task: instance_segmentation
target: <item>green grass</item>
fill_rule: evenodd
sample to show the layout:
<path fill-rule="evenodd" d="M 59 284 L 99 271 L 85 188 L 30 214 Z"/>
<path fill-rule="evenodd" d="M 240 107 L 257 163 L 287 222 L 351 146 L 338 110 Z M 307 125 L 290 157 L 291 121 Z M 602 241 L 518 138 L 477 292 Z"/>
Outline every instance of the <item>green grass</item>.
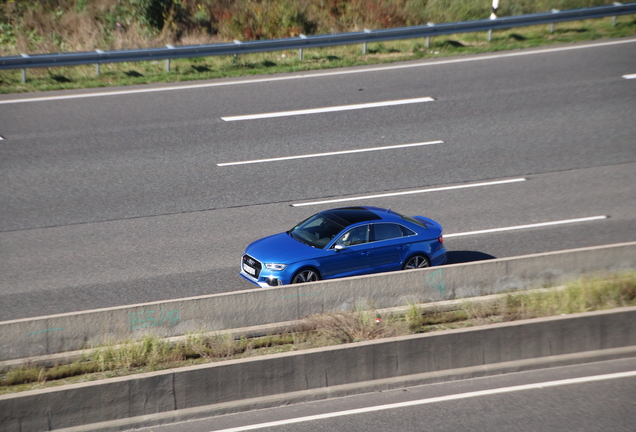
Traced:
<path fill-rule="evenodd" d="M 636 19 L 632 16 L 619 17 L 614 27 L 611 18 L 556 24 L 554 33 L 550 33 L 548 26 L 529 27 L 493 32 L 492 41 L 488 42 L 486 33 L 471 33 L 432 38 L 429 48 L 424 39 L 419 39 L 368 44 L 367 54 L 363 56 L 361 45 L 356 45 L 318 49 L 304 50 L 303 60 L 299 61 L 297 51 L 278 52 L 244 55 L 237 58 L 230 56 L 172 60 L 170 72 L 165 72 L 165 61 L 103 64 L 97 77 L 95 65 L 27 70 L 27 82 L 22 84 L 20 70 L 0 71 L 0 93 L 11 93 L 137 85 L 143 84 L 177 82 L 296 72 L 407 61 L 503 51 L 605 39 L 636 36 Z"/>
<path fill-rule="evenodd" d="M 0 371 L 0 394 L 4 394 L 49 387 L 199 364 L 278 353 L 421 333 L 540 317 L 593 311 L 636 305 L 636 272 L 630 271 L 610 275 L 582 278 L 563 287 L 530 292 L 515 292 L 500 296 L 495 300 L 485 302 L 478 299 L 468 299 L 452 310 L 433 307 L 420 308 L 411 304 L 403 313 L 381 314 L 377 311 L 363 309 L 312 316 L 299 325 L 295 331 L 254 338 L 241 337 L 236 339 L 227 334 L 192 334 L 177 343 L 149 335 L 139 342 L 132 341 L 116 346 L 106 346 L 91 351 L 75 362 L 45 367 L 29 364 Z"/>

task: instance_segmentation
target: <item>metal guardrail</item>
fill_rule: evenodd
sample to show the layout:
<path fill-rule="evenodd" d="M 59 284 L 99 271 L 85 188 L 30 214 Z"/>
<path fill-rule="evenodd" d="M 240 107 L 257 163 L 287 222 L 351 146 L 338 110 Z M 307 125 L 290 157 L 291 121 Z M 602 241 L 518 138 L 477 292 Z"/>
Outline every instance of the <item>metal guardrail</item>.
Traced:
<path fill-rule="evenodd" d="M 378 30 L 366 30 L 359 32 L 313 36 L 257 41 L 228 43 L 208 45 L 157 48 L 121 51 L 104 51 L 50 54 L 26 55 L 7 57 L 0 57 L 0 70 L 22 69 L 22 77 L 25 82 L 25 69 L 95 64 L 99 75 L 99 64 L 108 63 L 165 60 L 168 71 L 170 59 L 231 55 L 288 50 L 299 50 L 299 57 L 302 61 L 302 49 L 358 44 L 363 44 L 363 52 L 366 52 L 366 43 L 405 39 L 428 38 L 443 35 L 506 29 L 526 26 L 548 24 L 632 14 L 636 14 L 636 3 L 622 4 L 616 2 L 612 5 L 564 11 L 553 10 L 550 12 L 453 23 L 435 24 L 431 23 L 423 26 Z"/>

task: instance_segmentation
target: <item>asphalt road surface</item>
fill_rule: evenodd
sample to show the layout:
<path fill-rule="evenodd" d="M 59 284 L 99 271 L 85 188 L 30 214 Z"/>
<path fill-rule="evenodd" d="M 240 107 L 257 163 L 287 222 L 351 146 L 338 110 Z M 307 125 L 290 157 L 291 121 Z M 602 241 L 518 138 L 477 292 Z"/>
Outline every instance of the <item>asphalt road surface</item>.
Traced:
<path fill-rule="evenodd" d="M 349 431 L 353 432 L 426 431 L 501 431 L 535 432 L 566 431 L 588 432 L 605 431 L 621 432 L 633 431 L 636 420 L 636 359 L 627 359 L 586 364 L 426 385 L 272 408 L 142 429 L 138 432 L 230 432 L 249 431 L 278 432 Z"/>
<path fill-rule="evenodd" d="M 240 255 L 250 241 L 284 230 L 319 210 L 339 206 L 367 204 L 430 217 L 443 224 L 451 263 L 632 241 L 636 241 L 636 78 L 636 38 L 577 45 L 319 72 L 138 87 L 0 96 L 0 282 L 0 320 L 4 320 L 253 288 L 238 275 Z"/>

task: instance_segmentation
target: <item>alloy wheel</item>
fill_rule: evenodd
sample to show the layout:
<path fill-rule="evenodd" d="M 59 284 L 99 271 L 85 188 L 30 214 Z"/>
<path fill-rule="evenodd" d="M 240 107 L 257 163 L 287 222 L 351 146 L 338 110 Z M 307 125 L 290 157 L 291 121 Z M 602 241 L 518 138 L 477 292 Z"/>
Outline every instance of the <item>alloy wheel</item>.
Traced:
<path fill-rule="evenodd" d="M 425 268 L 429 267 L 429 263 L 427 258 L 421 255 L 416 255 L 412 257 L 405 263 L 404 268 L 405 270 L 410 269 L 414 269 Z"/>
<path fill-rule="evenodd" d="M 301 271 L 295 275 L 292 281 L 293 285 L 295 283 L 301 283 L 312 282 L 320 280 L 320 278 L 318 274 L 314 271 L 310 269 L 306 269 Z"/>

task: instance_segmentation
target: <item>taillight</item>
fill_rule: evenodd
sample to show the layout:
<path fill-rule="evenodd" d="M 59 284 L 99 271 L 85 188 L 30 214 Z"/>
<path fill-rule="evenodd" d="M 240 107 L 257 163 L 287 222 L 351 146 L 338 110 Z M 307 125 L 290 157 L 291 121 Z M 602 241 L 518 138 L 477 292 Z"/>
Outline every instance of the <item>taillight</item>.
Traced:
<path fill-rule="evenodd" d="M 440 236 L 438 239 L 438 240 L 442 245 L 443 243 L 443 236 Z"/>

